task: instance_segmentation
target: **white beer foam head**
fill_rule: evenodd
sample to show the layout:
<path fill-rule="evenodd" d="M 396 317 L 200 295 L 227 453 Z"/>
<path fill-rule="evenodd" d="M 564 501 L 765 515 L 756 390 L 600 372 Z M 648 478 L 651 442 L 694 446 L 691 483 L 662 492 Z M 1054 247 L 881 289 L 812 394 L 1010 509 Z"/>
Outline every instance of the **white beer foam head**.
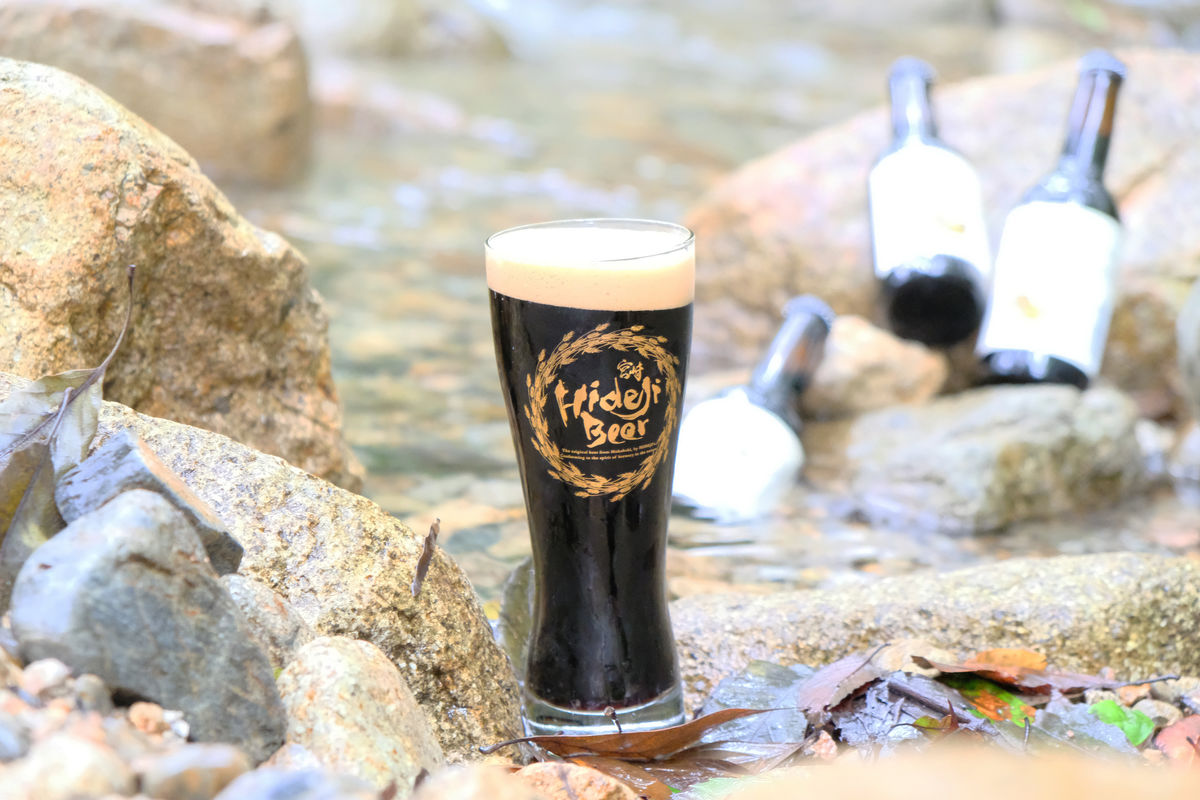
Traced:
<path fill-rule="evenodd" d="M 603 310 L 647 310 L 677 308 L 691 303 L 694 296 L 694 245 L 692 233 L 684 227 L 667 223 L 638 220 L 601 219 L 552 222 L 514 228 L 493 235 L 486 244 L 486 267 L 488 287 L 497 293 L 523 300 L 566 307 Z"/>

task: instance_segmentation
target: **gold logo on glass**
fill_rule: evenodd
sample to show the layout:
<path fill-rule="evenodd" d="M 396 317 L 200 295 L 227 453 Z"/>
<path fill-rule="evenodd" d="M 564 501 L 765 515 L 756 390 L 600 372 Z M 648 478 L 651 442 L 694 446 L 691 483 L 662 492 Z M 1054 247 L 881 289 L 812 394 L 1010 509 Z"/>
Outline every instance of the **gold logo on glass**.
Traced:
<path fill-rule="evenodd" d="M 642 334 L 642 325 L 611 331 L 607 322 L 578 337 L 569 331 L 551 353 L 540 352 L 535 370 L 525 378 L 530 402 L 522 409 L 533 430 L 532 444 L 550 465 L 549 475 L 576 488 L 578 497 L 608 496 L 615 502 L 635 489 L 646 487 L 668 454 L 677 416 L 680 385 L 677 371 L 678 359 L 664 348 L 667 338 Z M 607 351 L 625 353 L 611 374 L 588 376 L 587 380 L 570 382 L 560 378 L 560 370 L 575 361 Z M 612 477 L 586 472 L 581 463 L 632 459 L 638 467 Z M 567 430 L 574 429 L 582 446 L 571 448 L 556 442 L 551 433 L 551 421 Z"/>

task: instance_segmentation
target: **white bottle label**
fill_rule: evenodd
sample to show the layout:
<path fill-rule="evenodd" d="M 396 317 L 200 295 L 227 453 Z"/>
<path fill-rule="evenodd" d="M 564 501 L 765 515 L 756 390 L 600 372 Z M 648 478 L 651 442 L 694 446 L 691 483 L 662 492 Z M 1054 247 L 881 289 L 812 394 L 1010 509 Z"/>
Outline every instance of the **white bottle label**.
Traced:
<path fill-rule="evenodd" d="M 940 255 L 955 257 L 975 267 L 982 285 L 986 285 L 990 269 L 990 258 L 980 182 L 973 168 L 964 158 L 945 148 L 911 142 L 884 157 L 871 169 L 868 181 L 871 228 L 873 238 L 876 276 L 883 278 L 898 266 Z"/>
<path fill-rule="evenodd" d="M 1056 356 L 1078 367 L 1091 378 L 1098 374 L 1111 317 L 1122 226 L 1107 214 L 1077 203 L 1036 201 L 1016 207 L 1007 218 L 997 254 L 991 299 L 977 348 L 982 355 L 997 350 L 1025 350 L 1037 356 Z"/>

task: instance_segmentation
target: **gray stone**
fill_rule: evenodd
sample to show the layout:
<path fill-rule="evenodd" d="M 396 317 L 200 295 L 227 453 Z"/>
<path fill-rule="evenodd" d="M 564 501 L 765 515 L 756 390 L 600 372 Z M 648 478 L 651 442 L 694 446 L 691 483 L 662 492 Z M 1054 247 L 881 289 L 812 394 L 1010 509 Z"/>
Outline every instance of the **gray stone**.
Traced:
<path fill-rule="evenodd" d="M 224 789 L 214 800 L 379 800 L 379 791 L 368 783 L 352 776 L 330 774 L 320 771 L 290 771 L 272 768 L 261 768 L 241 776 Z"/>
<path fill-rule="evenodd" d="M 147 757 L 139 762 L 140 792 L 158 800 L 210 800 L 234 780 L 252 769 L 248 756 L 237 748 L 226 744 L 188 744 L 163 754 Z"/>
<path fill-rule="evenodd" d="M 1135 432 L 1136 410 L 1131 400 L 1109 388 L 1096 388 L 1081 393 L 1072 386 L 991 386 L 941 398 L 924 406 L 892 408 L 862 416 L 852 425 L 847 455 L 851 462 L 851 486 L 857 506 L 871 522 L 956 532 L 992 531 L 1021 520 L 1040 518 L 1074 510 L 1093 509 L 1114 503 L 1147 486 L 1145 466 Z"/>
<path fill-rule="evenodd" d="M 280 237 L 247 223 L 179 145 L 80 78 L 47 66 L 0 58 L 0 173 L 9 177 L 0 186 L 0 254 L 0 368 L 34 378 L 101 362 L 115 340 L 127 313 L 127 264 L 138 265 L 136 310 L 130 334 L 106 373 L 104 395 L 148 412 L 220 432 L 285 458 L 302 468 L 352 487 L 361 486 L 361 470 L 342 438 L 341 409 L 331 376 L 326 313 L 302 255 Z M 133 56 L 129 65 L 144 75 L 155 68 Z M 232 116 L 224 114 L 209 116 L 224 132 Z M 104 51 L 98 42 L 87 42 L 79 51 Z M 57 143 L 53 159 L 44 157 L 47 141 Z M 168 84 L 191 107 L 196 101 Z M 0 20 L 0 38 L 11 33 Z M 0 4 L 0 19 L 12 4 Z M 123 47 L 105 55 L 126 54 Z"/>
<path fill-rule="evenodd" d="M 88 672 L 77 677 L 74 682 L 74 690 L 79 707 L 82 711 L 92 711 L 102 714 L 107 714 L 113 710 L 114 706 L 110 691 L 101 678 Z"/>
<path fill-rule="evenodd" d="M 104 0 L 11 0 L 0 6 L 0 51 L 9 57 L 56 66 L 91 82 L 171 137 L 195 156 L 208 173 L 222 180 L 280 182 L 301 175 L 309 159 L 312 126 L 305 54 L 295 31 L 285 22 L 208 13 L 202 8 L 187 9 L 179 2 L 112 2 Z"/>
<path fill-rule="evenodd" d="M 813 376 L 812 383 L 800 397 L 800 406 L 805 416 L 826 419 L 850 416 L 902 403 L 921 403 L 929 400 L 942 389 L 948 374 L 947 356 L 917 343 L 903 340 L 855 315 L 841 315 L 836 318 L 825 346 L 824 356 Z"/>
<path fill-rule="evenodd" d="M 1162 729 L 1170 726 L 1183 718 L 1183 712 L 1173 705 L 1153 698 L 1144 698 L 1133 705 L 1132 709 L 1146 714 L 1155 724 L 1156 728 Z"/>
<path fill-rule="evenodd" d="M 23 798 L 35 798 L 39 800 L 76 800 L 82 797 L 103 797 L 109 795 L 132 795 L 136 789 L 136 780 L 133 772 L 112 749 L 92 741 L 64 733 L 57 733 L 37 742 L 26 757 L 12 764 L 3 774 L 4 797 Z"/>
<path fill-rule="evenodd" d="M 394 781 L 403 796 L 422 769 L 432 772 L 444 763 L 444 756 L 421 709 L 395 665 L 377 647 L 367 642 L 335 637 L 321 637 L 302 649 L 279 677 L 278 684 L 288 716 L 287 743 L 301 745 L 330 771 L 355 775 L 382 789 Z"/>
<path fill-rule="evenodd" d="M 698 370 L 753 363 L 776 329 L 779 298 L 809 292 L 820 294 L 837 312 L 873 316 L 879 291 L 872 270 L 867 214 L 866 172 L 886 146 L 890 130 L 882 82 L 879 107 L 807 136 L 774 153 L 752 161 L 716 184 L 686 217 L 697 241 L 696 312 L 692 368 Z M 1200 117 L 1178 111 L 1200 105 L 1200 83 L 1192 79 L 1200 67 L 1200 55 L 1189 52 L 1144 49 L 1117 52 L 1129 68 L 1120 101 L 1106 183 L 1115 196 L 1127 231 L 1102 373 L 1119 387 L 1135 396 L 1164 394 L 1167 406 L 1179 401 L 1174 320 L 1193 282 L 1200 274 L 1200 228 L 1179 216 L 1200 199 L 1200 150 L 1191 146 L 1200 136 Z M 1063 120 L 1076 82 L 1077 66 L 1074 58 L 1028 74 L 987 76 L 937 88 L 934 98 L 940 134 L 973 162 L 981 175 L 993 244 L 998 240 L 1004 217 L 1025 191 L 1051 169 L 1063 135 Z"/>
<path fill-rule="evenodd" d="M 278 590 L 316 632 L 368 640 L 380 647 L 399 668 L 428 716 L 450 761 L 471 757 L 478 743 L 499 741 L 523 735 L 517 685 L 506 657 L 494 640 L 490 625 L 466 575 L 442 549 L 435 550 L 420 596 L 414 599 L 410 587 L 425 537 L 396 520 L 371 501 L 335 487 L 284 462 L 207 431 L 141 415 L 113 402 L 102 407 L 96 446 L 119 430 L 132 427 L 161 460 L 217 512 L 246 551 L 239 571 Z M 0 371 L 0 399 L 23 381 Z"/>
<path fill-rule="evenodd" d="M 917 574 L 829 591 L 785 592 L 762 596 L 732 594 L 691 596 L 673 602 L 671 610 L 689 708 L 697 708 L 720 679 L 737 673 L 755 659 L 784 665 L 828 663 L 848 654 L 902 638 L 920 637 L 964 657 L 994 647 L 1023 647 L 1043 653 L 1053 667 L 1090 673 L 1111 666 L 1120 678 L 1136 680 L 1166 673 L 1196 673 L 1200 668 L 1200 650 L 1192 645 L 1200 631 L 1200 564 L 1186 558 L 1121 553 L 1102 555 L 1013 560 L 944 574 Z"/>
<path fill-rule="evenodd" d="M 4 710 L 0 710 L 0 762 L 7 762 L 21 757 L 29 751 L 31 741 L 29 729 L 20 718 Z"/>
<path fill-rule="evenodd" d="M 1192 704 L 1191 709 L 1192 713 L 1200 713 L 1200 677 L 1184 675 L 1177 679 L 1162 681 L 1151 684 L 1151 696 L 1156 699 L 1177 705 L 1182 703 L 1186 704 L 1190 700 Z"/>
<path fill-rule="evenodd" d="M 97 509 L 122 492 L 134 489 L 146 489 L 160 494 L 188 517 L 199 536 L 215 571 L 221 575 L 236 572 L 244 550 L 231 536 L 220 519 L 208 504 L 195 495 L 179 477 L 172 472 L 131 431 L 122 431 L 91 451 L 83 461 L 65 473 L 55 486 L 55 501 L 65 522 L 70 523 L 80 516 Z"/>
<path fill-rule="evenodd" d="M 19 573 L 13 595 L 11 622 L 26 659 L 56 657 L 77 671 L 97 674 L 114 690 L 143 697 L 186 714 L 195 740 L 234 742 L 261 761 L 282 743 L 285 719 L 268 658 L 252 639 L 231 598 L 217 580 L 188 517 L 159 495 L 142 489 L 125 492 L 95 512 L 80 517 L 34 553 Z"/>
<path fill-rule="evenodd" d="M 221 582 L 237 605 L 248 627 L 267 654 L 273 668 L 277 670 L 284 668 L 293 658 L 298 650 L 317 637 L 311 627 L 280 594 L 261 582 L 245 576 L 233 574 L 222 576 Z"/>

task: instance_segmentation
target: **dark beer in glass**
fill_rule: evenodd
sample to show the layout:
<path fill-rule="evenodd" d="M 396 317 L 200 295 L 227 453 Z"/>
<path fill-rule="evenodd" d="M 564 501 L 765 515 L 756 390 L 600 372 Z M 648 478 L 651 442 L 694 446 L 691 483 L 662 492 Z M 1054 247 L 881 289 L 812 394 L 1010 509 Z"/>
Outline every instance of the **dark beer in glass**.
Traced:
<path fill-rule="evenodd" d="M 612 708 L 624 730 L 649 729 L 683 722 L 682 698 L 665 590 L 665 554 L 675 450 L 691 330 L 694 277 L 693 236 L 686 228 L 663 222 L 606 219 L 559 221 L 515 228 L 492 235 L 485 250 L 497 364 L 521 474 L 533 550 L 535 602 L 524 684 L 525 719 L 532 733 L 615 731 L 605 709 Z"/>

